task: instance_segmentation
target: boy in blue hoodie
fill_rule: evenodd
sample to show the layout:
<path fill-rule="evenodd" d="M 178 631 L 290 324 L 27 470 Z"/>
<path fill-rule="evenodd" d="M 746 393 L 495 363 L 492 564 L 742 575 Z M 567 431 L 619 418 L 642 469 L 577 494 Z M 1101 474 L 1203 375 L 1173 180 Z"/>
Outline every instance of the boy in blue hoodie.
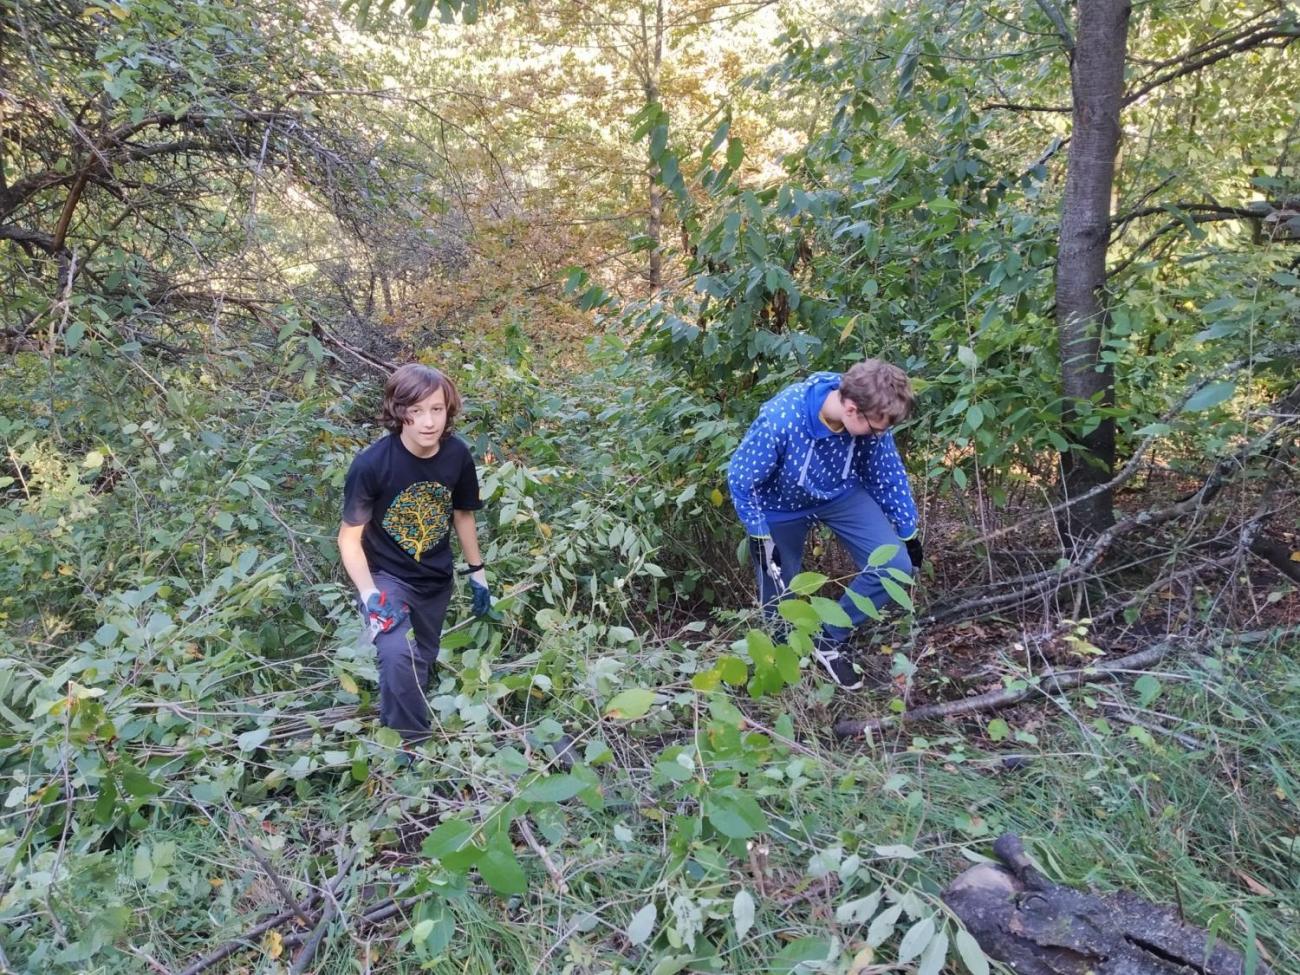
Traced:
<path fill-rule="evenodd" d="M 815 523 L 826 524 L 847 547 L 859 571 L 847 588 L 880 609 L 890 600 L 880 580 L 889 567 L 910 574 L 923 560 L 918 533 L 918 514 L 904 468 L 890 430 L 910 414 L 914 399 L 907 374 L 892 364 L 869 358 L 840 375 L 823 371 L 787 388 L 764 404 L 729 463 L 728 481 L 736 511 L 749 533 L 761 604 L 769 614 L 799 570 L 807 531 Z M 847 591 L 840 601 L 853 627 L 824 626 L 814 640 L 813 655 L 836 683 L 847 690 L 862 686 L 862 679 L 844 645 L 853 628 L 869 618 Z M 868 558 L 876 548 L 890 544 L 898 546 L 895 555 L 881 566 L 868 567 Z"/>

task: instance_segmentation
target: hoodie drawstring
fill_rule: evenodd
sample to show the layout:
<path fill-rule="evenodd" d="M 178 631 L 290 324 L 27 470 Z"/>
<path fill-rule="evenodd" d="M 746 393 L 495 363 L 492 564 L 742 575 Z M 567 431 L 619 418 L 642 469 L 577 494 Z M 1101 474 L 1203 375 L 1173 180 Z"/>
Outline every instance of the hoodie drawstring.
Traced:
<path fill-rule="evenodd" d="M 850 438 L 850 446 L 840 480 L 847 481 L 853 460 L 856 443 L 856 437 Z"/>
<path fill-rule="evenodd" d="M 797 483 L 799 487 L 804 487 L 806 483 L 806 478 L 809 465 L 813 455 L 814 446 L 810 442 L 805 459 L 802 466 L 800 475 Z"/>

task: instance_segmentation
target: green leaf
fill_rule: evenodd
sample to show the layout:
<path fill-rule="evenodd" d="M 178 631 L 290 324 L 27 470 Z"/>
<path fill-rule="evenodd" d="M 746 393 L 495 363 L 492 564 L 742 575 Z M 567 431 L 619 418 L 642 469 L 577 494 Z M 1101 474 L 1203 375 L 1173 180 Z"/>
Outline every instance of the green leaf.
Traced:
<path fill-rule="evenodd" d="M 908 593 L 896 582 L 888 578 L 881 577 L 880 582 L 882 586 L 891 599 L 910 613 L 913 609 L 913 603 Z"/>
<path fill-rule="evenodd" d="M 957 951 L 963 963 L 971 975 L 989 975 L 990 967 L 984 952 L 974 937 L 966 929 L 962 929 L 957 932 L 955 940 Z"/>
<path fill-rule="evenodd" d="M 917 967 L 917 975 L 940 975 L 947 955 L 949 940 L 946 934 L 939 932 L 930 941 L 921 955 Z"/>
<path fill-rule="evenodd" d="M 832 947 L 831 939 L 820 937 L 804 937 L 790 943 L 770 960 L 768 972 L 772 975 L 790 975 L 804 963 L 828 961 Z"/>
<path fill-rule="evenodd" d="M 1160 681 L 1151 674 L 1144 674 L 1134 682 L 1134 688 L 1138 693 L 1141 706 L 1145 707 L 1158 697 L 1162 689 Z"/>
<path fill-rule="evenodd" d="M 737 941 L 741 941 L 749 930 L 753 927 L 755 915 L 755 903 L 751 894 L 746 890 L 742 889 L 735 896 L 733 901 L 732 912 L 735 924 Z"/>
<path fill-rule="evenodd" d="M 978 364 L 978 358 L 975 352 L 970 348 L 964 345 L 959 345 L 957 349 L 957 357 L 960 363 L 967 368 L 972 369 L 976 368 Z"/>
<path fill-rule="evenodd" d="M 900 943 L 899 948 L 898 960 L 899 964 L 906 964 L 919 956 L 933 938 L 935 931 L 934 917 L 926 917 L 912 925 L 905 934 Z"/>
<path fill-rule="evenodd" d="M 611 700 L 607 705 L 604 712 L 606 717 L 618 719 L 631 720 L 639 718 L 646 714 L 653 702 L 655 695 L 653 691 L 642 688 L 633 688 L 622 691 Z"/>
<path fill-rule="evenodd" d="M 237 739 L 238 746 L 241 751 L 251 751 L 262 745 L 269 737 L 272 730 L 268 727 L 262 727 L 240 734 Z"/>
<path fill-rule="evenodd" d="M 800 676 L 799 665 L 799 659 L 792 647 L 787 644 L 779 644 L 774 649 L 774 662 L 778 673 L 786 684 L 793 684 L 798 682 Z"/>
<path fill-rule="evenodd" d="M 162 787 L 155 783 L 142 771 L 134 766 L 127 765 L 122 768 L 121 778 L 122 788 L 130 795 L 137 798 L 149 798 L 162 793 Z"/>
<path fill-rule="evenodd" d="M 1004 740 L 1010 735 L 1010 728 L 1008 724 L 1004 719 L 997 718 L 988 722 L 986 728 L 986 732 L 991 740 L 995 742 L 999 742 Z"/>
<path fill-rule="evenodd" d="M 852 621 L 848 615 L 838 603 L 825 597 L 813 596 L 810 601 L 812 607 L 822 622 L 833 626 L 846 627 L 852 626 Z"/>
<path fill-rule="evenodd" d="M 733 170 L 737 169 L 740 165 L 744 158 L 745 152 L 743 143 L 739 138 L 730 138 L 727 145 L 726 156 L 727 165 Z"/>
<path fill-rule="evenodd" d="M 635 946 L 643 944 L 653 933 L 657 917 L 657 907 L 653 901 L 646 904 L 634 914 L 626 930 L 626 935 L 630 943 Z"/>
<path fill-rule="evenodd" d="M 434 927 L 434 921 L 430 919 L 426 919 L 417 923 L 412 930 L 411 935 L 411 942 L 417 944 L 422 943 L 426 940 L 432 932 Z"/>
<path fill-rule="evenodd" d="M 705 801 L 705 814 L 712 825 L 722 834 L 733 839 L 748 839 L 767 826 L 766 817 L 753 798 L 745 794 L 712 795 Z"/>
<path fill-rule="evenodd" d="M 744 661 L 739 658 L 727 655 L 719 658 L 716 666 L 724 681 L 733 686 L 742 686 L 748 678 L 748 668 Z"/>
<path fill-rule="evenodd" d="M 818 629 L 821 622 L 817 613 L 809 603 L 796 599 L 785 599 L 778 604 L 778 612 L 781 617 L 796 626 L 810 630 Z"/>
<path fill-rule="evenodd" d="M 876 547 L 869 555 L 867 562 L 868 567 L 877 568 L 884 565 L 894 558 L 898 553 L 901 546 L 892 543 L 888 543 Z"/>
<path fill-rule="evenodd" d="M 849 901 L 839 906 L 836 910 L 836 921 L 842 924 L 863 924 L 874 915 L 879 906 L 882 896 L 882 891 L 878 890 L 866 896 Z"/>
<path fill-rule="evenodd" d="M 878 916 L 869 927 L 866 940 L 869 945 L 874 948 L 878 947 L 886 941 L 892 935 L 896 923 L 902 912 L 902 904 L 895 904 L 887 909 Z"/>
<path fill-rule="evenodd" d="M 1185 412 L 1197 412 L 1209 409 L 1222 403 L 1232 397 L 1237 389 L 1234 381 L 1224 381 L 1209 384 L 1195 393 L 1187 402 L 1183 408 Z"/>
<path fill-rule="evenodd" d="M 814 572 L 801 572 L 794 577 L 789 586 L 790 590 L 799 596 L 808 596 L 818 591 L 827 582 L 829 577 L 823 574 Z"/>
<path fill-rule="evenodd" d="M 497 893 L 503 895 L 521 895 L 527 891 L 527 878 L 521 866 L 511 850 L 498 846 L 489 848 L 478 861 L 477 866 L 484 881 Z"/>
<path fill-rule="evenodd" d="M 471 823 L 460 819 L 453 819 L 440 824 L 424 840 L 421 847 L 422 854 L 431 859 L 441 859 L 453 853 L 459 852 L 468 846 L 476 828 Z"/>
<path fill-rule="evenodd" d="M 544 803 L 558 803 L 572 798 L 588 786 L 587 784 L 567 774 L 554 774 L 535 781 L 523 789 L 521 796 L 525 801 Z"/>

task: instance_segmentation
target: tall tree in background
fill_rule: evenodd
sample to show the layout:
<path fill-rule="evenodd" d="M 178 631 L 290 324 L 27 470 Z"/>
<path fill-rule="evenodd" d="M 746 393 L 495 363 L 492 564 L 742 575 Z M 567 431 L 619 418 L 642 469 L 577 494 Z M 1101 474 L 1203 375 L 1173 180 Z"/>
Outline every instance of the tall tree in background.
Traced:
<path fill-rule="evenodd" d="M 1124 92 L 1124 70 L 1130 8 L 1129 0 L 1090 0 L 1079 5 L 1077 38 L 1072 38 L 1064 19 L 1051 0 L 1039 0 L 1059 29 L 1070 56 L 1073 123 L 1062 209 L 1056 279 L 1056 317 L 1059 333 L 1065 429 L 1097 407 L 1114 406 L 1113 368 L 1100 360 L 1101 336 L 1107 320 L 1104 292 L 1115 164 L 1121 136 L 1120 117 Z M 1077 438 L 1078 451 L 1063 452 L 1063 489 L 1068 499 L 1089 495 L 1065 510 L 1067 534 L 1093 535 L 1113 523 L 1112 499 L 1108 491 L 1089 492 L 1111 479 L 1115 458 L 1115 426 L 1112 417 L 1103 415 L 1091 430 Z"/>

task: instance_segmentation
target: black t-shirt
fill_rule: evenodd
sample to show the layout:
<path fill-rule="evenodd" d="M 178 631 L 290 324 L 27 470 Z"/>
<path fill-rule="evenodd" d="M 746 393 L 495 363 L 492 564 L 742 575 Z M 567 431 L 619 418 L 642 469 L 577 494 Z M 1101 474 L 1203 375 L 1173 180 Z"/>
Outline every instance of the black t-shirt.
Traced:
<path fill-rule="evenodd" d="M 419 593 L 427 593 L 443 588 L 451 581 L 453 565 L 450 543 L 453 510 L 476 510 L 482 507 L 474 461 L 467 445 L 455 436 L 448 437 L 434 456 L 420 459 L 409 451 L 398 435 L 390 434 L 361 452 L 351 465 L 345 481 L 343 519 L 347 525 L 365 525 L 362 542 L 371 571 L 384 571 L 404 581 Z"/>

